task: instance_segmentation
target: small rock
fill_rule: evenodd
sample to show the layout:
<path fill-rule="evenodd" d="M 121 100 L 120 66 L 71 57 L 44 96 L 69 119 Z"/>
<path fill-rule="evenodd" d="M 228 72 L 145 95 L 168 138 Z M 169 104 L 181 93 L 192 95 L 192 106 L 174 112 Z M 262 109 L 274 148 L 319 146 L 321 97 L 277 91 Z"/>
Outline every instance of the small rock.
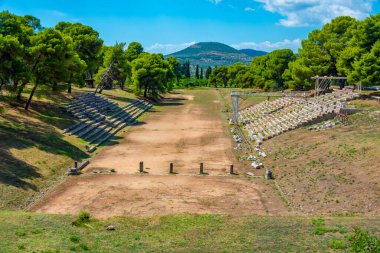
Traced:
<path fill-rule="evenodd" d="M 116 228 L 114 225 L 110 225 L 106 227 L 106 230 L 110 231 L 114 231 Z"/>
<path fill-rule="evenodd" d="M 253 177 L 254 175 L 255 174 L 251 172 L 247 172 L 246 175 L 250 177 Z"/>

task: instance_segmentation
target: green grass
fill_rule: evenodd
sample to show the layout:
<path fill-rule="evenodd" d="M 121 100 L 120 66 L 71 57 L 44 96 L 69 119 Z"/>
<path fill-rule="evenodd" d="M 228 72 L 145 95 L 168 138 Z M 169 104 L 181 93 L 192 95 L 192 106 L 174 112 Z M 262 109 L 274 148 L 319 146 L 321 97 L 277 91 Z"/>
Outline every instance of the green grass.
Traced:
<path fill-rule="evenodd" d="M 312 232 L 314 228 L 308 217 L 271 217 L 253 216 L 234 218 L 217 215 L 188 215 L 145 218 L 137 218 L 127 217 L 104 220 L 92 220 L 85 226 L 73 226 L 72 222 L 78 218 L 66 215 L 56 215 L 36 214 L 20 212 L 2 212 L 0 214 L 0 244 L 1 252 L 124 252 L 325 252 L 331 249 L 337 252 L 348 247 L 348 240 L 336 238 L 336 233 L 326 233 L 322 235 L 317 235 Z M 369 231 L 374 235 L 379 235 L 380 222 L 379 218 L 326 218 L 326 223 L 331 227 L 346 226 L 351 232 L 353 225 Z M 112 224 L 116 227 L 116 231 L 107 231 L 105 227 Z"/>

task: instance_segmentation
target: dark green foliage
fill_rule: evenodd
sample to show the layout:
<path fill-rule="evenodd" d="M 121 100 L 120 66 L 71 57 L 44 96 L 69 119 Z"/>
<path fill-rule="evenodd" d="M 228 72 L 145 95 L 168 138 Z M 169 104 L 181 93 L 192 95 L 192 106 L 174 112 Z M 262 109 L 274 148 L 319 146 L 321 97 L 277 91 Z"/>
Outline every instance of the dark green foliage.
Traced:
<path fill-rule="evenodd" d="M 220 67 L 216 67 L 212 72 L 208 80 L 209 86 L 214 87 L 227 87 L 229 79 L 228 78 L 228 67 L 222 66 Z"/>
<path fill-rule="evenodd" d="M 137 42 L 133 42 L 129 44 L 127 50 L 125 52 L 126 59 L 130 62 L 131 62 L 136 59 L 137 59 L 140 54 L 143 53 L 144 50 L 141 44 Z"/>
<path fill-rule="evenodd" d="M 193 68 L 195 69 L 196 65 L 206 68 L 206 67 L 218 65 L 219 66 L 228 66 L 237 62 L 242 62 L 245 64 L 249 64 L 253 57 L 247 54 L 229 46 L 221 43 L 213 42 L 202 42 L 193 45 L 185 49 L 170 55 L 176 57 L 181 63 L 185 63 L 187 61 L 191 62 Z"/>
<path fill-rule="evenodd" d="M 75 226 L 82 226 L 82 225 L 87 223 L 90 222 L 90 213 L 89 213 L 86 211 L 80 211 L 80 214 L 79 212 L 78 216 L 75 221 L 72 222 L 72 225 Z M 78 239 L 79 242 L 79 238 L 76 238 L 74 235 L 74 240 L 76 240 Z M 70 241 L 71 239 L 73 237 L 70 237 Z"/>
<path fill-rule="evenodd" d="M 190 67 L 190 63 L 191 62 L 187 61 L 183 63 L 181 67 L 181 74 L 186 78 L 190 78 L 191 76 Z"/>
<path fill-rule="evenodd" d="M 73 41 L 73 47 L 80 59 L 86 63 L 85 73 L 88 78 L 92 78 L 96 71 L 99 65 L 101 58 L 101 52 L 103 44 L 103 40 L 99 37 L 99 33 L 89 26 L 78 23 L 73 24 L 69 22 L 61 22 L 56 25 L 55 29 L 60 31 L 65 34 L 71 37 Z"/>
<path fill-rule="evenodd" d="M 375 253 L 380 252 L 380 240 L 366 231 L 364 231 L 358 228 L 355 228 L 354 231 L 353 235 L 349 237 L 349 240 L 351 252 L 358 253 Z"/>
<path fill-rule="evenodd" d="M 210 79 L 209 78 L 212 72 L 212 69 L 209 65 L 209 68 L 208 66 L 206 70 L 205 77 L 206 79 Z"/>
<path fill-rule="evenodd" d="M 71 235 L 69 239 L 70 239 L 71 242 L 75 243 L 79 243 L 80 239 L 80 237 L 78 235 L 74 234 L 75 235 Z"/>
<path fill-rule="evenodd" d="M 133 69 L 132 80 L 133 84 L 131 85 L 136 93 L 143 93 L 144 97 L 150 96 L 154 97 L 158 97 L 162 93 L 169 91 L 171 88 L 170 82 L 174 79 L 174 74 L 172 69 L 168 61 L 163 59 L 163 55 L 159 54 L 154 54 L 142 53 L 137 59 L 132 62 Z"/>
<path fill-rule="evenodd" d="M 285 88 L 284 79 L 284 72 L 288 69 L 288 64 L 296 59 L 296 58 L 292 51 L 288 49 L 276 50 L 266 55 L 254 58 L 250 67 L 241 63 L 236 63 L 228 67 L 218 67 L 213 70 L 209 78 L 209 86 L 216 87 L 230 87 L 251 88 L 255 87 L 262 88 L 266 90 L 277 90 Z"/>
<path fill-rule="evenodd" d="M 104 56 L 103 60 L 103 64 L 100 68 L 95 78 L 98 83 L 102 82 L 105 88 L 111 89 L 115 83 L 116 84 L 123 88 L 127 78 L 131 78 L 131 72 L 132 68 L 128 58 L 131 53 L 128 49 L 124 52 L 125 43 L 116 43 L 115 46 L 105 48 Z M 104 73 L 107 71 L 107 74 Z"/>

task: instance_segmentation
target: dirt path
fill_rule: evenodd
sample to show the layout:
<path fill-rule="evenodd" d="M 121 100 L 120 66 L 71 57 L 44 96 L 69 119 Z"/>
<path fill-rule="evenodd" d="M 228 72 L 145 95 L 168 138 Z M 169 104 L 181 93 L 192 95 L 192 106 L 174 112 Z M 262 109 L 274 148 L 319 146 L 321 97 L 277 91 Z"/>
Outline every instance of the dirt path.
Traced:
<path fill-rule="evenodd" d="M 180 173 L 198 173 L 199 165 L 203 161 L 206 172 L 213 175 L 225 174 L 229 167 L 233 163 L 232 142 L 227 133 L 227 128 L 220 115 L 221 106 L 215 90 L 210 91 L 194 91 L 189 94 L 171 94 L 163 101 L 162 105 L 144 120 L 145 124 L 133 128 L 125 135 L 122 144 L 108 148 L 91 161 L 91 165 L 85 170 L 90 172 L 95 169 L 105 170 L 114 169 L 123 174 L 135 174 L 138 170 L 139 162 L 143 161 L 147 171 L 152 174 L 168 173 L 169 163 L 174 163 L 175 170 Z"/>
<path fill-rule="evenodd" d="M 51 213 L 76 214 L 85 209 L 98 218 L 106 218 L 112 216 L 132 215 L 143 216 L 178 214 L 186 213 L 201 214 L 210 213 L 217 214 L 240 215 L 257 214 L 261 215 L 274 214 L 283 214 L 286 210 L 274 200 L 262 196 L 261 192 L 266 188 L 259 183 L 235 177 L 179 176 L 123 175 L 85 175 L 65 182 L 46 198 L 44 202 L 35 206 L 33 210 L 39 212 Z"/>
<path fill-rule="evenodd" d="M 122 143 L 105 149 L 91 161 L 91 165 L 85 171 L 85 175 L 69 179 L 57 187 L 31 209 L 34 211 L 52 213 L 66 213 L 75 214 L 82 210 L 87 210 L 96 217 L 103 218 L 118 215 L 134 215 L 143 216 L 194 213 L 198 214 L 209 213 L 237 215 L 257 214 L 264 215 L 274 215 L 287 213 L 286 209 L 271 187 L 263 183 L 262 179 L 247 179 L 241 176 L 228 176 L 229 165 L 234 163 L 232 148 L 233 144 L 228 132 L 216 91 L 187 91 L 186 93 L 170 94 L 165 101 L 143 119 L 144 123 L 130 128 L 124 136 Z M 93 170 L 108 170 L 113 168 L 118 172 L 112 175 L 92 174 Z M 203 162 L 208 176 L 197 176 L 200 162 Z M 139 161 L 144 161 L 147 173 L 143 175 L 138 174 Z M 177 175 L 167 175 L 170 161 L 174 163 Z"/>

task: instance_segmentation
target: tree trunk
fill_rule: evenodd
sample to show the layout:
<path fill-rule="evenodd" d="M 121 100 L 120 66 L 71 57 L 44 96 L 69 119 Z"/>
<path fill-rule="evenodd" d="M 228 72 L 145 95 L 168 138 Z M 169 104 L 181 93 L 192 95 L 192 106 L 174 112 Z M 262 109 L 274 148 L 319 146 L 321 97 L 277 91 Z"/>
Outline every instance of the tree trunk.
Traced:
<path fill-rule="evenodd" d="M 28 110 L 30 104 L 34 94 L 37 88 L 38 84 L 37 80 L 32 90 L 28 100 L 25 107 L 25 110 Z"/>
<path fill-rule="evenodd" d="M 147 97 L 148 85 L 145 85 L 144 95 L 145 99 Z"/>
<path fill-rule="evenodd" d="M 68 83 L 68 93 L 71 93 L 71 87 L 72 89 L 71 84 L 71 83 Z"/>
<path fill-rule="evenodd" d="M 14 80 L 13 89 L 14 92 L 18 91 L 17 90 L 18 83 L 19 81 L 18 80 Z"/>
<path fill-rule="evenodd" d="M 21 99 L 21 95 L 25 86 L 26 86 L 27 82 L 25 81 L 24 80 L 18 90 L 17 95 L 17 100 L 20 101 Z"/>

